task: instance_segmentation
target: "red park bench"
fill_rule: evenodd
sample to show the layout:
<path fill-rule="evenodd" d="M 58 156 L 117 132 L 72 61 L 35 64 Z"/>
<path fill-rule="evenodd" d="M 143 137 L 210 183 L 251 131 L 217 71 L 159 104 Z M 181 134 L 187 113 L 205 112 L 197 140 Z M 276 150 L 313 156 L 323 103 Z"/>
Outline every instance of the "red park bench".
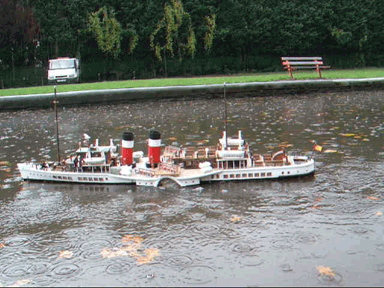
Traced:
<path fill-rule="evenodd" d="M 328 69 L 332 67 L 328 66 L 323 66 L 323 61 L 322 57 L 281 57 L 282 64 L 284 67 L 288 72 L 291 78 L 293 78 L 293 76 L 292 71 L 300 69 L 315 69 L 318 73 L 320 78 L 322 78 L 321 71 L 323 69 Z"/>

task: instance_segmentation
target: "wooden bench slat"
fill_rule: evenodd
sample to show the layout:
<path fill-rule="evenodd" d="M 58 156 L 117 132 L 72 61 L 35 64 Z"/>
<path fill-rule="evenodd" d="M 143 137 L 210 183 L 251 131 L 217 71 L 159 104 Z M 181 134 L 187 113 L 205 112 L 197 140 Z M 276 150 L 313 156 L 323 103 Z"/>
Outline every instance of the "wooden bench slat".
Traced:
<path fill-rule="evenodd" d="M 295 65 L 323 65 L 323 62 L 322 61 L 316 62 L 315 61 L 311 62 L 303 61 L 299 61 L 301 62 L 283 62 L 283 65 L 292 65 L 290 66 Z"/>
<path fill-rule="evenodd" d="M 299 60 L 297 61 L 304 60 L 322 60 L 322 57 L 281 57 L 281 60 Z"/>
<path fill-rule="evenodd" d="M 318 66 L 315 65 L 311 66 L 297 66 L 296 68 L 296 66 L 288 68 L 289 67 L 284 67 L 284 69 L 290 69 L 294 70 L 303 69 L 317 69 L 317 67 Z M 318 68 L 321 69 L 327 69 L 331 67 L 329 66 L 319 66 Z"/>

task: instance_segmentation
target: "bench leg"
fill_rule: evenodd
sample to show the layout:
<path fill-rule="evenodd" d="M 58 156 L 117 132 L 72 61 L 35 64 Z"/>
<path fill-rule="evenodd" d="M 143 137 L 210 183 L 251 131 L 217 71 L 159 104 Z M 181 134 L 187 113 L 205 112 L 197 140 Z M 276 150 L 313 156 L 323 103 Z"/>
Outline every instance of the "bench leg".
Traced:
<path fill-rule="evenodd" d="M 321 69 L 319 68 L 317 68 L 317 72 L 318 72 L 320 78 L 322 78 Z"/>
<path fill-rule="evenodd" d="M 288 68 L 288 72 L 291 78 L 292 80 L 293 78 L 292 69 Z"/>

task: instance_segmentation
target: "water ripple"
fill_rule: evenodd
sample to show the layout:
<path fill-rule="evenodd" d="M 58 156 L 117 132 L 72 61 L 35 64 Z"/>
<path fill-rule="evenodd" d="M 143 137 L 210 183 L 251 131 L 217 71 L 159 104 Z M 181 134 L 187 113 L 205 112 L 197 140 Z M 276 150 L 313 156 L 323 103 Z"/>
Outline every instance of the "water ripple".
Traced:
<path fill-rule="evenodd" d="M 295 245 L 292 241 L 291 238 L 284 238 L 282 239 L 273 239 L 270 241 L 271 245 L 274 249 L 280 250 L 291 249 L 295 249 Z"/>
<path fill-rule="evenodd" d="M 296 235 L 295 238 L 298 243 L 311 244 L 315 243 L 316 242 L 320 239 L 323 238 L 321 237 L 323 236 L 312 233 L 305 233 L 301 232 Z"/>
<path fill-rule="evenodd" d="M 15 263 L 17 264 L 12 264 L 8 266 L 3 270 L 1 274 L 9 278 L 18 279 L 22 277 L 24 277 L 29 274 L 28 272 L 30 269 L 30 264 L 20 263 Z"/>
<path fill-rule="evenodd" d="M 216 234 L 220 231 L 220 227 L 218 225 L 210 223 L 195 223 L 191 228 L 194 232 L 206 235 L 212 235 Z"/>
<path fill-rule="evenodd" d="M 126 286 L 130 286 L 134 285 L 140 287 L 146 286 L 155 287 L 168 287 L 183 286 L 185 285 L 183 277 L 180 272 L 173 269 L 167 266 L 164 266 L 164 264 L 153 263 L 148 265 L 142 265 L 134 267 L 128 273 L 120 274 L 119 277 L 121 282 Z"/>
<path fill-rule="evenodd" d="M 175 269 L 179 269 L 182 267 L 188 266 L 193 264 L 194 262 L 194 261 L 191 256 L 185 255 L 180 254 L 178 255 L 169 256 L 165 257 L 165 263 L 169 265 Z"/>
<path fill-rule="evenodd" d="M 5 243 L 8 245 L 6 246 L 18 248 L 22 246 L 28 245 L 31 241 L 31 238 L 27 236 L 14 236 L 8 239 L 5 239 Z"/>
<path fill-rule="evenodd" d="M 334 275 L 323 275 L 319 274 L 317 278 L 319 282 L 323 285 L 332 286 L 332 285 L 343 286 L 344 284 L 344 280 L 341 274 L 337 273 L 334 273 Z"/>
<path fill-rule="evenodd" d="M 181 234 L 183 234 L 181 233 L 187 229 L 187 226 L 183 224 L 174 224 L 169 226 L 168 226 L 167 230 L 171 232 L 177 232 Z"/>
<path fill-rule="evenodd" d="M 63 263 L 55 266 L 52 270 L 52 276 L 55 278 L 64 278 L 66 279 L 70 277 L 73 277 L 79 274 L 81 270 L 81 269 L 77 264 L 71 263 Z"/>
<path fill-rule="evenodd" d="M 205 285 L 209 284 L 212 285 L 214 281 L 218 278 L 215 268 L 209 266 L 201 265 L 192 265 L 181 270 L 180 273 L 181 277 L 186 284 L 191 285 Z"/>
<path fill-rule="evenodd" d="M 106 267 L 105 272 L 108 274 L 116 275 L 124 273 L 126 273 L 132 269 L 132 265 L 133 264 L 129 263 L 126 259 L 122 261 L 121 260 L 117 260 L 116 262 L 111 264 Z"/>

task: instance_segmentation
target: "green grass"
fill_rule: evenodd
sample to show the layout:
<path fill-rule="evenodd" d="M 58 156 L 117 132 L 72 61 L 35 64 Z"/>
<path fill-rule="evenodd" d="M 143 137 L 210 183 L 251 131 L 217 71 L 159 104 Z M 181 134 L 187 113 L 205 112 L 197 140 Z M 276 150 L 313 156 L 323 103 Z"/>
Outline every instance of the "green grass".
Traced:
<path fill-rule="evenodd" d="M 285 80 L 291 80 L 287 72 L 276 72 L 274 73 L 264 73 L 242 74 L 219 76 L 193 77 L 187 78 L 162 78 L 139 80 L 132 80 L 116 81 L 89 83 L 71 84 L 60 84 L 56 87 L 58 92 L 93 90 L 128 88 L 151 87 L 174 86 L 197 85 L 232 83 L 261 82 L 265 82 Z M 384 77 L 384 69 L 376 68 L 367 68 L 365 69 L 324 70 L 322 73 L 323 79 L 365 78 L 371 78 Z M 45 86 L 7 89 L 0 90 L 0 96 L 22 95 L 37 94 L 53 93 L 53 85 Z M 302 71 L 294 72 L 295 79 L 318 79 L 318 74 L 314 71 Z"/>

